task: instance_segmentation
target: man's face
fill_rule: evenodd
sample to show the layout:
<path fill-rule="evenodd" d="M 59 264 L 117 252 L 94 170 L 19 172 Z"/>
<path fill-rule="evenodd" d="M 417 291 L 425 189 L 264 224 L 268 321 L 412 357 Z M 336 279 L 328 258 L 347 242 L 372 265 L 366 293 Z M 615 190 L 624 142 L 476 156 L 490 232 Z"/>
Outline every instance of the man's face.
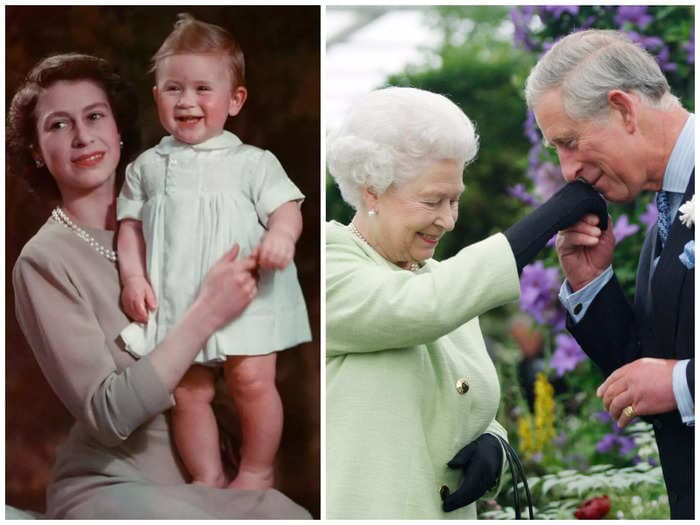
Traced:
<path fill-rule="evenodd" d="M 625 117 L 620 110 L 613 108 L 609 110 L 605 121 L 593 120 L 574 120 L 566 114 L 560 89 L 556 88 L 545 93 L 539 100 L 534 109 L 534 114 L 547 144 L 556 149 L 565 179 L 569 182 L 580 178 L 590 184 L 609 201 L 618 202 L 628 202 L 635 199 L 648 185 L 646 153 L 638 133 L 625 122 Z"/>

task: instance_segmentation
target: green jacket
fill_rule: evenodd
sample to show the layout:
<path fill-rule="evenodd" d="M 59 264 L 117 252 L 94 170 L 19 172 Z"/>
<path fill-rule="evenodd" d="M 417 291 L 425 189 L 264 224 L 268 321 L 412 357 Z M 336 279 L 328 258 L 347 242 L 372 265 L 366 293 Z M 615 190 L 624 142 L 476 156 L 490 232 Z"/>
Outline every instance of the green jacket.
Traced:
<path fill-rule="evenodd" d="M 507 436 L 495 417 L 501 397 L 496 370 L 486 350 L 477 315 L 520 297 L 519 280 L 513 254 L 502 233 L 462 249 L 457 255 L 442 262 L 431 260 L 416 274 L 393 265 L 353 235 L 346 226 L 333 222 L 326 224 L 326 485 L 327 518 L 476 519 L 475 504 L 444 514 L 439 493 L 442 484 L 455 491 L 463 476 L 446 465 L 456 452 L 485 431 Z M 455 383 L 465 379 L 470 389 L 460 394 Z"/>

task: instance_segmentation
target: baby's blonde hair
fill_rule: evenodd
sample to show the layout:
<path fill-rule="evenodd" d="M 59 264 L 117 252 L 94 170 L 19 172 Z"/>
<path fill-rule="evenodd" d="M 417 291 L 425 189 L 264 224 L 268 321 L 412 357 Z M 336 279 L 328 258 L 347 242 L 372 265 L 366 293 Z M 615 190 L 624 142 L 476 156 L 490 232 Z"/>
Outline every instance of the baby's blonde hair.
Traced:
<path fill-rule="evenodd" d="M 202 54 L 221 54 L 228 58 L 232 82 L 234 87 L 245 86 L 245 63 L 243 53 L 238 43 L 231 34 L 222 27 L 197 20 L 191 15 L 187 13 L 180 13 L 172 31 L 152 58 L 153 65 L 151 71 L 157 72 L 159 62 L 165 58 L 173 55 L 189 53 Z"/>

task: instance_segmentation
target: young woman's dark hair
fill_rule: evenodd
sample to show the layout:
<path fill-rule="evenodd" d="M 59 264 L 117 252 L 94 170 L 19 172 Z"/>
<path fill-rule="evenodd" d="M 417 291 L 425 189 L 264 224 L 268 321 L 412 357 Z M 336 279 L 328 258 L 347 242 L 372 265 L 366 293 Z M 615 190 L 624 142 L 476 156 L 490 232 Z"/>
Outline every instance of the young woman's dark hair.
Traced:
<path fill-rule="evenodd" d="M 117 168 L 115 184 L 118 190 L 123 183 L 124 169 L 140 150 L 140 133 L 138 125 L 138 101 L 134 88 L 119 76 L 106 60 L 89 55 L 71 53 L 50 56 L 42 60 L 30 71 L 12 99 L 7 115 L 6 141 L 8 174 L 25 180 L 31 191 L 35 192 L 42 200 L 54 202 L 60 200 L 60 194 L 54 180 L 45 166 L 37 168 L 32 157 L 32 149 L 36 144 L 36 122 L 35 109 L 40 93 L 58 81 L 90 80 L 100 86 L 106 93 L 123 143 L 120 162 Z"/>

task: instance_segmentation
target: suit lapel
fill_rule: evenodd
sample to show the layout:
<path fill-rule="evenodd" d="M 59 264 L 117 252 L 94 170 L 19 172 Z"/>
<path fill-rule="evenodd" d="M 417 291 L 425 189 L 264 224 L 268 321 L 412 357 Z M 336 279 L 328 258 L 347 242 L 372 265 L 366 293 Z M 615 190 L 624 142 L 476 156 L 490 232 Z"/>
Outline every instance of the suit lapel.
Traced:
<path fill-rule="evenodd" d="M 678 318 L 678 309 L 684 306 L 679 304 L 681 291 L 688 278 L 689 271 L 680 261 L 679 256 L 682 252 L 685 244 L 693 238 L 693 229 L 687 227 L 680 222 L 677 215 L 669 231 L 669 235 L 651 280 L 652 308 L 654 319 L 656 342 L 670 349 L 675 349 L 676 337 L 676 322 Z M 683 199 L 683 203 L 692 198 L 694 191 L 694 174 L 690 180 Z"/>

